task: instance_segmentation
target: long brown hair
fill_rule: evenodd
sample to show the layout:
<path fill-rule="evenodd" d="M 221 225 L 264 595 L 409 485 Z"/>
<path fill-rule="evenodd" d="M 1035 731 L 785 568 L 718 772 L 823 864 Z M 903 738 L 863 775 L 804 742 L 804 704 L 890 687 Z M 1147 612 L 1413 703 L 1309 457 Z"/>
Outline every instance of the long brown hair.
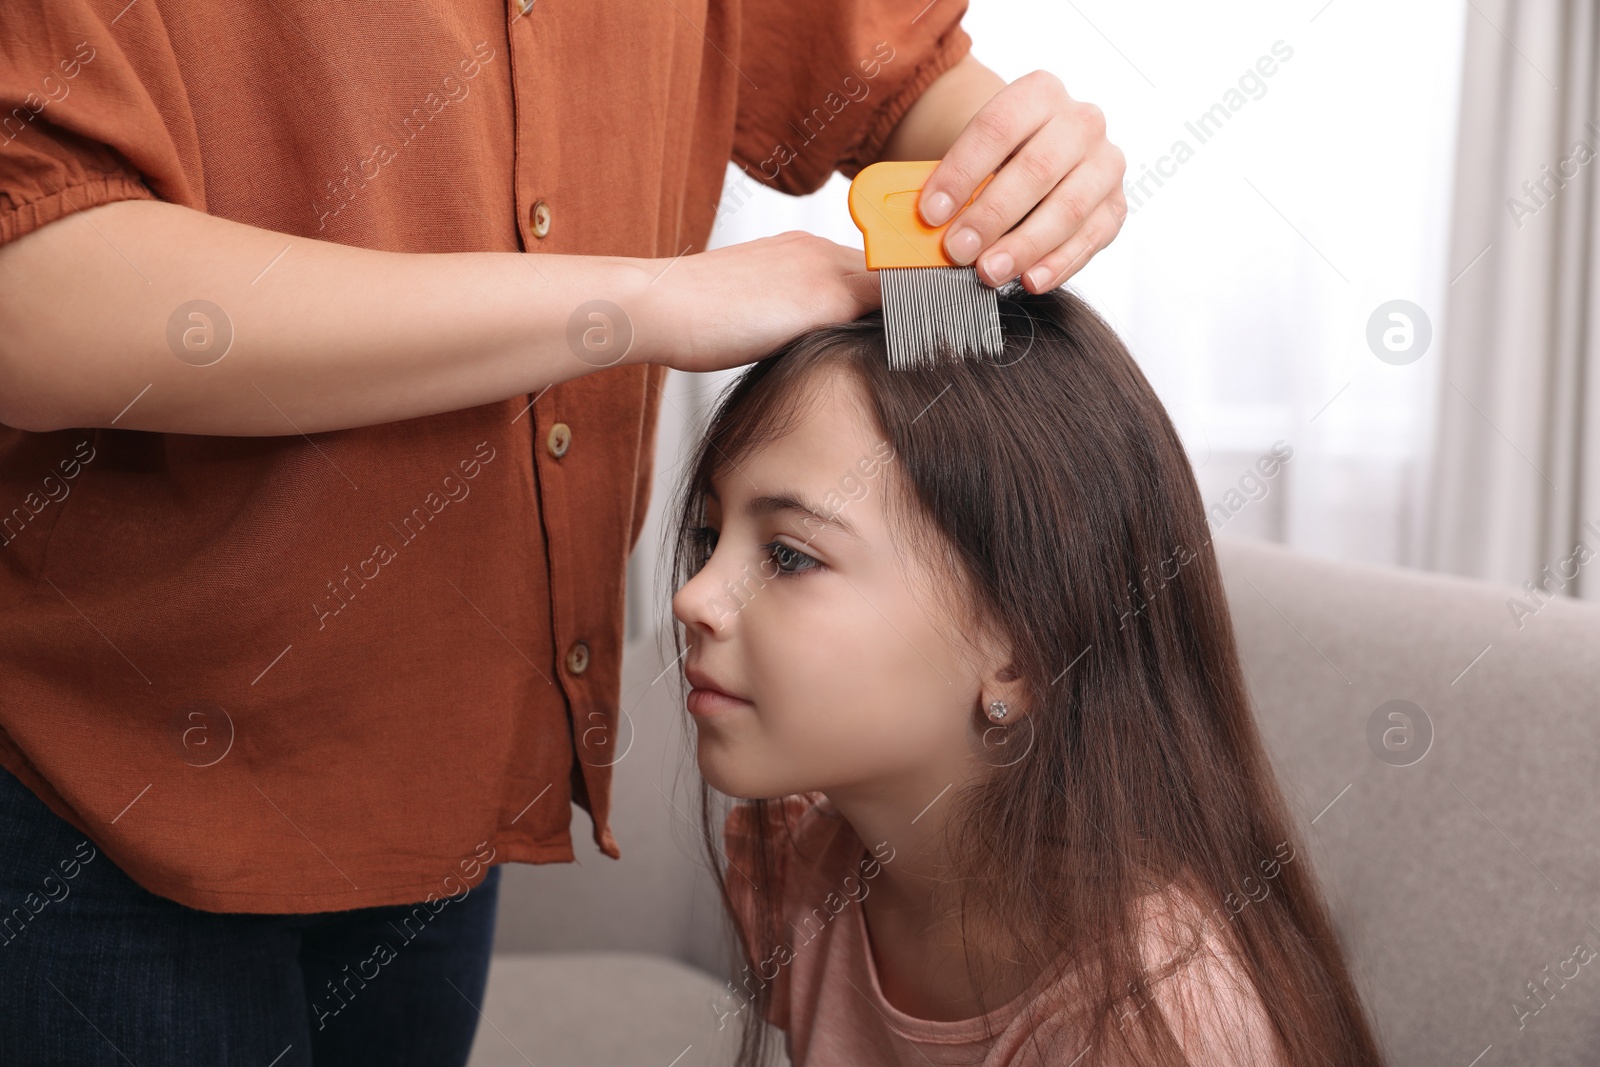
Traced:
<path fill-rule="evenodd" d="M 786 431 L 808 395 L 807 380 L 819 367 L 853 372 L 894 452 L 885 499 L 892 525 L 934 553 L 958 585 L 958 611 L 1006 636 L 1029 697 L 1015 747 L 952 801 L 947 844 L 950 875 L 938 898 L 953 914 L 1011 934 L 1003 950 L 1040 975 L 1067 961 L 1083 979 L 1075 1033 L 1088 1048 L 1077 1065 L 1185 1063 L 1162 1012 L 1142 1010 L 1157 978 L 1141 961 L 1136 904 L 1153 891 L 1179 885 L 1205 912 L 1203 927 L 1219 928 L 1259 995 L 1287 1064 L 1375 1067 L 1383 1061 L 1253 720 L 1201 498 L 1180 440 L 1150 385 L 1114 331 L 1070 289 L 1030 295 L 1013 284 L 1001 292 L 1005 354 L 996 362 L 958 361 L 910 371 L 888 370 L 880 313 L 808 332 L 747 369 L 720 398 L 673 507 L 671 579 L 677 589 L 697 572 L 703 550 L 696 538 L 712 477 Z M 733 922 L 744 961 L 770 959 L 783 929 L 770 888 L 773 799 L 752 801 L 762 869 L 744 873 L 760 888 L 755 944 Z M 772 983 L 744 968 L 741 1067 L 765 1063 Z M 734 915 L 721 854 L 720 796 L 702 781 L 700 820 L 708 857 L 730 918 Z"/>

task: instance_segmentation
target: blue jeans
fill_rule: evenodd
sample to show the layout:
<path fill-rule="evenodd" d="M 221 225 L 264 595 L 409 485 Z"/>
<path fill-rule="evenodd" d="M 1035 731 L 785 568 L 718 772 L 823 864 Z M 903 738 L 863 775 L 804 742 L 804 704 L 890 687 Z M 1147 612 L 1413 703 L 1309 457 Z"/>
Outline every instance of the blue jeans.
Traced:
<path fill-rule="evenodd" d="M 194 1065 L 278 1067 L 393 1065 L 460 1067 L 469 1058 L 487 977 L 501 868 L 495 865 L 481 885 L 442 904 L 385 906 L 309 914 L 216 913 L 192 909 L 140 887 L 9 772 L 0 767 L 0 1062 L 9 1067 L 68 1067 Z"/>

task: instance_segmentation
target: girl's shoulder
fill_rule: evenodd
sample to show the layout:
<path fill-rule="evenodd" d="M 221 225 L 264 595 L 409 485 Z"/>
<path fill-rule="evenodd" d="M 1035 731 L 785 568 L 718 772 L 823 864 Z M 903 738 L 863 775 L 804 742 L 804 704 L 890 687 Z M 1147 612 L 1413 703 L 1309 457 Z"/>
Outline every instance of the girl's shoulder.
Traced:
<path fill-rule="evenodd" d="M 736 802 L 726 818 L 723 834 L 726 866 L 722 879 L 748 956 L 749 981 L 772 984 L 765 1019 L 783 1031 L 789 1030 L 789 993 L 793 955 L 785 946 L 789 913 L 812 892 L 815 879 L 830 879 L 836 862 L 850 863 L 858 846 L 852 829 L 822 793 L 795 794 L 767 802 Z M 808 955 L 805 966 L 815 962 Z"/>
<path fill-rule="evenodd" d="M 1134 907 L 1139 952 L 1149 981 L 1149 1000 L 1129 995 L 1119 1027 L 1132 1018 L 1153 1009 L 1161 1016 L 1190 1063 L 1219 1067 L 1284 1067 L 1285 1062 L 1269 1016 L 1227 924 L 1208 911 L 1198 895 L 1173 885 L 1138 897 Z M 1052 1056 L 1081 1049 L 1083 1036 L 1081 976 L 1074 972 L 1045 994 L 1044 1018 L 1019 1046 L 1014 1063 L 1032 1066 L 1059 1062 Z M 1046 1050 L 1043 1060 L 1034 1058 L 1034 1049 Z"/>
<path fill-rule="evenodd" d="M 738 801 L 729 812 L 724 827 L 724 846 L 730 869 L 728 873 L 730 884 L 742 871 L 755 881 L 762 874 L 769 892 L 781 899 L 796 855 L 813 873 L 828 854 L 843 846 L 854 849 L 852 828 L 822 792 L 809 792 L 761 802 Z"/>
<path fill-rule="evenodd" d="M 1141 899 L 1142 930 L 1141 951 L 1147 969 L 1156 980 L 1150 989 L 1160 1011 L 1191 1062 L 1224 1065 L 1275 1065 L 1283 1063 L 1269 1016 L 1228 923 L 1218 917 L 1229 915 L 1227 909 L 1207 909 L 1197 895 L 1171 885 L 1164 891 Z"/>
<path fill-rule="evenodd" d="M 795 827 L 815 816 L 837 816 L 837 811 L 822 792 L 807 792 L 762 801 L 736 800 L 728 813 L 725 823 L 725 836 L 746 840 L 757 834 L 759 822 L 763 816 L 769 831 Z"/>

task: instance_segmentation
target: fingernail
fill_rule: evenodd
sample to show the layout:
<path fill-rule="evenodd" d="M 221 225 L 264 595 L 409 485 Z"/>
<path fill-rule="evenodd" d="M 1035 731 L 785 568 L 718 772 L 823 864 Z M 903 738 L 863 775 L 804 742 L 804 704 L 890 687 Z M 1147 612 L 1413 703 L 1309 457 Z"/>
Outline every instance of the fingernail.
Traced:
<path fill-rule="evenodd" d="M 954 204 L 953 198 L 944 192 L 937 192 L 928 197 L 923 208 L 923 215 L 928 225 L 935 226 L 941 225 L 947 221 L 953 212 Z"/>
<path fill-rule="evenodd" d="M 1034 290 L 1041 290 L 1052 281 L 1052 272 L 1046 267 L 1040 266 L 1032 269 L 1027 273 L 1027 280 Z"/>
<path fill-rule="evenodd" d="M 980 238 L 976 231 L 970 228 L 963 228 L 954 234 L 947 242 L 947 251 L 951 258 L 959 264 L 964 265 L 970 264 L 975 258 L 980 248 Z"/>
<path fill-rule="evenodd" d="M 1005 252 L 999 252 L 986 257 L 983 263 L 984 272 L 991 280 L 997 284 L 1010 280 L 1013 276 L 1014 261 L 1012 256 Z"/>

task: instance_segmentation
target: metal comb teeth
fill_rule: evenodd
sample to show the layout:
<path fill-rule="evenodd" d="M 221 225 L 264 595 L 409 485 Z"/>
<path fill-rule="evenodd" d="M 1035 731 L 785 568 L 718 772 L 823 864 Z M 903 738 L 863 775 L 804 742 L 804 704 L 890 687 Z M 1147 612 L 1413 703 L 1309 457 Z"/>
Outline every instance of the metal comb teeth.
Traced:
<path fill-rule="evenodd" d="M 900 370 L 934 366 L 952 359 L 973 358 L 999 358 L 1004 350 L 996 290 L 982 283 L 973 267 L 886 267 L 879 271 L 883 297 L 885 333 L 890 368 Z"/>

